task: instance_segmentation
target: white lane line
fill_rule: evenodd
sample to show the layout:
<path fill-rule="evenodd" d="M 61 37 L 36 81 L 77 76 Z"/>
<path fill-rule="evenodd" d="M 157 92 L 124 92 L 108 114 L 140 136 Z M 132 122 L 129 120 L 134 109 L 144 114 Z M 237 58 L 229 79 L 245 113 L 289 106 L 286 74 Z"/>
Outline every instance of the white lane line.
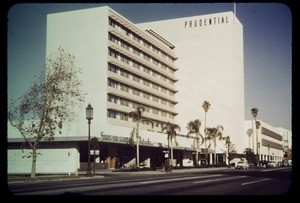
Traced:
<path fill-rule="evenodd" d="M 219 181 L 226 180 L 230 179 L 228 180 L 232 179 L 241 178 L 249 177 L 247 176 L 236 176 L 234 177 L 229 177 L 214 179 L 210 180 L 206 180 L 193 182 L 195 184 L 203 183 L 210 182 Z"/>
<path fill-rule="evenodd" d="M 140 182 L 140 184 L 158 183 L 161 182 L 170 182 L 184 180 L 190 180 L 206 178 L 213 177 L 222 176 L 224 175 L 218 174 L 214 175 L 213 175 L 198 177 L 189 177 L 179 178 L 167 179 L 158 180 L 146 181 Z"/>
<path fill-rule="evenodd" d="M 270 180 L 272 178 L 265 178 L 267 179 L 263 179 L 255 181 L 243 183 L 241 184 L 242 186 L 245 185 L 256 183 L 258 182 Z"/>

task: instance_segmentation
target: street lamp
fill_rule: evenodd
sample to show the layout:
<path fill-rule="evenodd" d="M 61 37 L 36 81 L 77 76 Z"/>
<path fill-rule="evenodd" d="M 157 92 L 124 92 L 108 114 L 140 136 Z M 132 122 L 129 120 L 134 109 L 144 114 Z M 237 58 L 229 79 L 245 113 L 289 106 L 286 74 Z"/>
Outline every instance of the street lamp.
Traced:
<path fill-rule="evenodd" d="M 89 177 L 93 175 L 91 170 L 90 159 L 90 127 L 91 121 L 93 118 L 93 109 L 90 103 L 89 103 L 87 107 L 86 108 L 86 118 L 88 121 L 88 162 L 86 176 L 90 176 Z"/>

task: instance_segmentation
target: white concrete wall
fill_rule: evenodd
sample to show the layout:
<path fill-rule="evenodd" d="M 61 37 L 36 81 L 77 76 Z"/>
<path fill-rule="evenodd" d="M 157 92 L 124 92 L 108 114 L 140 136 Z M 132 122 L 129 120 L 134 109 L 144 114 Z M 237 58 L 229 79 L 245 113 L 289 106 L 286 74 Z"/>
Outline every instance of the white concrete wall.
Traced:
<path fill-rule="evenodd" d="M 51 14 L 47 15 L 47 42 L 46 49 L 47 56 L 61 45 L 67 52 L 75 55 L 76 59 L 76 65 L 82 68 L 82 75 L 79 75 L 83 82 L 83 88 L 86 93 L 85 101 L 78 110 L 78 117 L 74 120 L 75 125 L 69 124 L 61 136 L 82 136 L 87 135 L 87 123 L 85 109 L 89 102 L 94 109 L 94 116 L 91 127 L 91 132 L 100 131 L 101 126 L 106 122 L 106 109 L 106 105 L 107 97 L 106 93 L 107 81 L 107 61 L 108 17 L 107 19 L 108 12 L 107 7 L 101 7 L 84 10 L 80 10 L 61 13 Z"/>
<path fill-rule="evenodd" d="M 75 174 L 77 169 L 79 169 L 79 153 L 77 149 L 73 148 L 67 149 L 41 149 L 37 151 L 42 154 L 37 157 L 36 168 L 36 173 L 39 174 L 52 173 L 71 174 Z M 7 166 L 8 173 L 11 174 L 17 173 L 18 174 L 30 174 L 32 165 L 32 158 L 21 158 L 24 156 L 29 154 L 30 150 L 17 150 L 11 149 L 13 150 L 8 150 L 7 157 L 8 161 Z"/>

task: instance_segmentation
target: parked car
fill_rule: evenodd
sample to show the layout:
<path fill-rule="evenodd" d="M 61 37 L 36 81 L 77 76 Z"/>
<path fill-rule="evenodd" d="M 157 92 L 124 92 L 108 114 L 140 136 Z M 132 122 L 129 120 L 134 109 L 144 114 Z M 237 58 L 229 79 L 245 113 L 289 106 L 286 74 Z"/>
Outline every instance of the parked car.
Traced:
<path fill-rule="evenodd" d="M 235 167 L 235 169 L 249 169 L 249 164 L 243 161 L 241 161 L 237 163 Z"/>
<path fill-rule="evenodd" d="M 270 161 L 272 162 L 268 162 L 267 167 L 274 168 L 278 166 L 276 162 Z"/>

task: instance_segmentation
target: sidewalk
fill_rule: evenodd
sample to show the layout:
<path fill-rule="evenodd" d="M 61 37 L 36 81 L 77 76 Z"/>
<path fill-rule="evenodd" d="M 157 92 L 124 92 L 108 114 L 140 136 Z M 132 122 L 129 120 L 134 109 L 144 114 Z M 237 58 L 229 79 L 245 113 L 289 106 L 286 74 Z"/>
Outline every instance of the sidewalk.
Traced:
<path fill-rule="evenodd" d="M 87 171 L 80 171 L 79 170 L 78 175 L 72 174 L 68 175 L 62 174 L 58 174 L 38 175 L 35 179 L 31 179 L 29 174 L 27 175 L 8 175 L 8 183 L 24 183 L 46 181 L 54 181 L 71 180 L 80 179 L 99 178 L 103 178 L 108 175 L 122 175 L 126 174 L 127 175 L 150 174 L 154 175 L 159 174 L 167 174 L 184 173 L 210 171 L 218 170 L 231 169 L 224 167 L 219 167 L 217 168 L 196 168 L 178 169 L 174 169 L 170 172 L 168 172 L 160 170 L 152 170 L 130 171 L 115 171 L 115 169 L 106 169 L 96 170 L 95 172 L 95 176 L 90 176 L 92 177 L 85 176 L 86 172 Z"/>

